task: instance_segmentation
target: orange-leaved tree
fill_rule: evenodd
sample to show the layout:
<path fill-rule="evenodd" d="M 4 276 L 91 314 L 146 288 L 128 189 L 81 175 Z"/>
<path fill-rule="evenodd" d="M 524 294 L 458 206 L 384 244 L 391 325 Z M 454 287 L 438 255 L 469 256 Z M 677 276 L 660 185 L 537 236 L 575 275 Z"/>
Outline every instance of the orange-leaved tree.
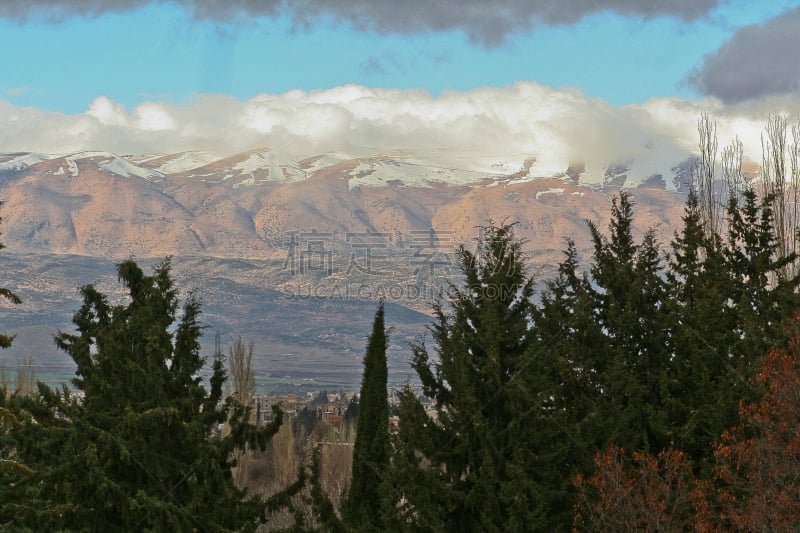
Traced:
<path fill-rule="evenodd" d="M 629 454 L 614 445 L 595 457 L 595 473 L 590 477 L 578 476 L 575 480 L 579 495 L 574 523 L 575 530 L 720 531 L 796 531 L 800 520 L 800 313 L 793 318 L 795 330 L 786 350 L 773 349 L 760 361 L 760 369 L 754 380 L 762 395 L 757 402 L 740 404 L 739 424 L 723 433 L 714 453 L 715 463 L 710 479 L 696 479 L 684 453 L 678 450 L 665 450 L 656 456 L 637 452 Z"/>
<path fill-rule="evenodd" d="M 754 531 L 795 531 L 800 521 L 800 315 L 796 315 L 794 323 L 796 330 L 787 350 L 772 350 L 763 360 L 760 372 L 756 375 L 756 382 L 764 388 L 760 402 L 740 406 L 740 424 L 725 432 L 715 453 L 716 461 L 715 473 L 719 488 L 718 493 L 722 526 L 730 529 Z"/>
<path fill-rule="evenodd" d="M 575 531 L 681 531 L 695 528 L 695 501 L 698 495 L 696 491 L 690 463 L 682 451 L 666 450 L 656 455 L 634 452 L 631 456 L 620 447 L 612 446 L 595 456 L 595 473 L 590 477 L 577 476 L 575 482 L 579 495 L 574 523 Z"/>

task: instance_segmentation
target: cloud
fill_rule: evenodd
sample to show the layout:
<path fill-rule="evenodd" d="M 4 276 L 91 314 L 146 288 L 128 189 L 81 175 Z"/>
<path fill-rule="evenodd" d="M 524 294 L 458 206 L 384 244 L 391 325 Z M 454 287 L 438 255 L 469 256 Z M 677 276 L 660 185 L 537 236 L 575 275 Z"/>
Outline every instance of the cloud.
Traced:
<path fill-rule="evenodd" d="M 22 86 L 10 88 L 5 91 L 7 95 L 13 97 L 32 92 L 34 90 L 28 86 Z"/>
<path fill-rule="evenodd" d="M 111 125 L 124 126 L 128 124 L 128 117 L 123 105 L 116 103 L 104 96 L 99 96 L 90 104 L 89 109 L 86 114 L 97 119 L 99 123 L 106 126 Z"/>
<path fill-rule="evenodd" d="M 18 20 L 26 20 L 30 18 L 44 18 L 51 21 L 56 21 L 75 16 L 96 16 L 108 13 L 127 11 L 141 7 L 151 2 L 151 0 L 114 0 L 110 1 L 100 0 L 4 0 L 0 5 L 0 16 Z"/>
<path fill-rule="evenodd" d="M 750 100 L 766 96 L 796 93 L 800 92 L 800 63 L 796 57 L 796 52 L 800 47 L 800 6 L 789 10 L 761 24 L 755 24 L 741 28 L 719 49 L 705 58 L 701 66 L 690 77 L 690 82 L 704 93 L 716 97 L 729 104 Z"/>
<path fill-rule="evenodd" d="M 668 2 L 644 2 L 637 0 L 498 0 L 488 4 L 483 0 L 435 1 L 420 0 L 174 0 L 190 9 L 197 18 L 228 22 L 244 21 L 254 17 L 273 17 L 284 14 L 289 15 L 299 26 L 312 26 L 327 16 L 358 28 L 383 33 L 407 33 L 462 30 L 474 41 L 487 45 L 501 44 L 508 34 L 528 30 L 537 24 L 572 24 L 589 15 L 605 11 L 612 11 L 623 15 L 647 18 L 662 16 L 672 16 L 687 20 L 694 20 L 705 15 L 719 4 L 720 0 L 672 0 Z M 24 20 L 31 17 L 43 17 L 53 20 L 59 20 L 70 16 L 99 15 L 105 13 L 131 10 L 158 0 L 4 0 L 0 5 L 0 16 Z"/>
<path fill-rule="evenodd" d="M 447 92 L 437 97 L 423 90 L 380 89 L 349 85 L 314 91 L 295 90 L 284 94 L 262 94 L 245 101 L 218 94 L 197 94 L 192 102 L 181 105 L 147 101 L 130 110 L 104 96 L 98 96 L 82 114 L 67 114 L 17 106 L 0 98 L 0 144 L 6 152 L 26 151 L 61 154 L 87 150 L 101 150 L 124 154 L 160 154 L 199 149 L 215 153 L 232 153 L 267 146 L 288 157 L 302 158 L 336 151 L 356 157 L 396 148 L 443 166 L 489 172 L 519 169 L 525 159 L 536 158 L 535 169 L 541 176 L 564 171 L 570 163 L 583 162 L 588 168 L 601 169 L 613 162 L 636 161 L 638 172 L 662 172 L 696 151 L 698 116 L 707 109 L 717 121 L 721 147 L 739 135 L 753 160 L 760 160 L 760 136 L 767 113 L 778 111 L 800 115 L 800 99 L 786 97 L 730 107 L 712 99 L 701 102 L 673 99 L 655 99 L 640 105 L 616 107 L 602 100 L 588 98 L 578 89 L 555 89 L 532 82 L 519 82 L 511 86 Z"/>

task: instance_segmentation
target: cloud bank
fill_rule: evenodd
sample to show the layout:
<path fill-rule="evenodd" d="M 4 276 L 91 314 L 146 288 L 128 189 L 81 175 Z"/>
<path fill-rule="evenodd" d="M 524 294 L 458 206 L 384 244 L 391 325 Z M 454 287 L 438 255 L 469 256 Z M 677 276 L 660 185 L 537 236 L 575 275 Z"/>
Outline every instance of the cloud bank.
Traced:
<path fill-rule="evenodd" d="M 698 102 L 675 99 L 659 99 L 635 106 L 616 107 L 574 89 L 554 89 L 532 82 L 519 82 L 511 86 L 445 93 L 436 97 L 425 91 L 380 89 L 349 85 L 309 92 L 295 90 L 281 95 L 263 94 L 243 102 L 224 95 L 198 95 L 184 106 L 147 101 L 130 110 L 104 96 L 98 96 L 84 113 L 70 115 L 17 106 L 0 99 L 0 152 L 28 151 L 53 154 L 73 153 L 84 150 L 102 150 L 122 154 L 161 154 L 192 150 L 229 154 L 264 146 L 297 159 L 337 151 L 354 156 L 372 154 L 391 149 L 403 149 L 463 168 L 486 170 L 500 163 L 519 164 L 527 158 L 536 157 L 536 168 L 562 173 L 568 165 L 579 161 L 599 169 L 613 162 L 650 161 L 656 172 L 696 151 L 696 124 L 702 110 L 709 110 L 718 123 L 721 146 L 738 134 L 755 160 L 760 158 L 760 136 L 767 113 L 779 111 L 800 115 L 800 99 L 761 100 L 758 105 L 727 107 L 717 100 Z"/>
<path fill-rule="evenodd" d="M 273 17 L 286 14 L 302 26 L 312 26 L 326 17 L 352 25 L 358 29 L 394 33 L 462 30 L 474 41 L 489 45 L 501 44 L 508 34 L 529 29 L 537 24 L 572 24 L 589 15 L 605 11 L 645 18 L 672 16 L 691 21 L 705 15 L 719 4 L 720 0 L 672 0 L 668 2 L 644 2 L 637 0 L 498 0 L 488 4 L 483 0 L 462 0 L 458 2 L 418 0 L 173 0 L 178 4 L 186 6 L 197 18 L 228 22 L 237 22 L 256 17 Z M 22 20 L 32 17 L 43 17 L 55 21 L 74 16 L 94 16 L 106 13 L 131 10 L 160 0 L 4 0 L 0 5 L 0 16 Z"/>
<path fill-rule="evenodd" d="M 787 11 L 761 24 L 750 25 L 740 29 L 719 49 L 705 58 L 702 65 L 690 78 L 691 83 L 706 94 L 716 97 L 726 103 L 731 104 L 768 96 L 800 93 L 800 65 L 796 52 L 800 47 L 800 6 Z"/>

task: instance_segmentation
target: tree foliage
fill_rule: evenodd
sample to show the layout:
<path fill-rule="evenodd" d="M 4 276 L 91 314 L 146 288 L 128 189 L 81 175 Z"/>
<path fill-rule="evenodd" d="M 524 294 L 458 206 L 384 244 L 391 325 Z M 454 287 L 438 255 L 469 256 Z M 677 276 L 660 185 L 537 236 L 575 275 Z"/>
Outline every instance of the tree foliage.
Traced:
<path fill-rule="evenodd" d="M 721 507 L 720 525 L 743 531 L 787 531 L 795 529 L 800 521 L 800 431 L 800 347 L 800 316 L 795 321 L 794 332 L 788 349 L 772 350 L 764 359 L 755 381 L 765 392 L 757 403 L 742 403 L 740 410 L 740 423 L 723 433 L 721 442 L 715 452 L 716 463 L 715 473 L 720 489 L 716 497 Z"/>
<path fill-rule="evenodd" d="M 388 467 L 390 450 L 388 421 L 389 411 L 387 392 L 387 362 L 386 353 L 387 339 L 384 320 L 384 305 L 382 301 L 376 313 L 364 360 L 364 372 L 358 406 L 359 411 L 356 428 L 356 438 L 353 450 L 352 479 L 348 494 L 343 506 L 343 515 L 349 526 L 360 531 L 376 531 L 381 530 L 383 500 L 381 486 Z"/>
<path fill-rule="evenodd" d="M 17 485 L 15 492 L 29 496 L 0 503 L 1 520 L 19 527 L 54 530 L 209 530 L 254 529 L 265 508 L 259 497 L 248 498 L 231 481 L 232 452 L 245 446 L 263 448 L 280 423 L 280 413 L 271 427 L 258 429 L 248 424 L 248 409 L 231 399 L 223 402 L 222 391 L 225 374 L 221 361 L 215 362 L 207 391 L 199 374 L 205 360 L 200 356 L 200 303 L 190 294 L 179 311 L 178 293 L 171 278 L 169 261 L 162 262 L 149 277 L 131 260 L 118 265 L 119 278 L 129 294 L 127 304 L 111 305 L 91 284 L 82 288 L 83 304 L 73 318 L 76 333 L 59 333 L 55 343 L 72 357 L 77 366 L 75 385 L 80 390 L 80 397 L 66 390 L 55 391 L 40 383 L 38 397 L 16 402 L 15 411 L 24 415 L 24 423 L 13 432 L 15 451 L 35 472 Z M 218 430 L 227 421 L 231 432 L 223 437 Z"/>
<path fill-rule="evenodd" d="M 656 454 L 628 453 L 613 446 L 595 456 L 595 472 L 589 477 L 578 475 L 575 481 L 580 497 L 576 506 L 575 527 L 580 530 L 717 531 L 795 531 L 800 520 L 800 484 L 797 474 L 800 469 L 800 415 L 797 410 L 800 398 L 800 316 L 794 320 L 792 337 L 788 349 L 774 349 L 761 361 L 759 373 L 753 379 L 755 386 L 763 390 L 761 398 L 754 403 L 742 402 L 739 412 L 739 422 L 723 432 L 714 452 L 714 466 L 710 475 L 693 472 L 691 463 L 681 450 L 669 449 Z"/>
<path fill-rule="evenodd" d="M 635 452 L 629 456 L 620 448 L 612 446 L 602 453 L 598 453 L 595 459 L 595 472 L 588 478 L 578 475 L 575 481 L 581 496 L 576 506 L 575 527 L 577 531 L 682 531 L 695 529 L 694 498 L 694 482 L 690 463 L 682 452 L 675 450 L 665 450 L 656 455 Z"/>
<path fill-rule="evenodd" d="M 550 394 L 529 389 L 529 380 L 538 369 L 531 326 L 533 319 L 533 280 L 527 277 L 520 241 L 514 238 L 513 225 L 483 227 L 476 252 L 460 248 L 460 264 L 464 279 L 463 286 L 451 288 L 449 310 L 441 302 L 435 306 L 435 321 L 430 330 L 437 349 L 433 360 L 425 343 L 414 345 L 413 366 L 422 384 L 422 393 L 434 402 L 434 419 L 430 418 L 410 387 L 401 396 L 399 411 L 398 452 L 395 457 L 396 472 L 392 494 L 401 511 L 401 522 L 414 521 L 422 530 L 499 531 L 534 527 L 548 513 L 549 495 L 540 493 L 539 477 L 528 461 L 548 462 L 536 447 L 541 440 L 528 441 L 529 431 L 539 418 L 551 417 Z"/>

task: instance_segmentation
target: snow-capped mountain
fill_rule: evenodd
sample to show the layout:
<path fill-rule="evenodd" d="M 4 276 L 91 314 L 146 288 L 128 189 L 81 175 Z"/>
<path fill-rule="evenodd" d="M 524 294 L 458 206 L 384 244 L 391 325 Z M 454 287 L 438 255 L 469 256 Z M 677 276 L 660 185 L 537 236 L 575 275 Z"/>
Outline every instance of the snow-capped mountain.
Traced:
<path fill-rule="evenodd" d="M 586 219 L 605 220 L 610 196 L 624 187 L 633 190 L 638 206 L 637 224 L 641 230 L 658 223 L 668 236 L 679 219 L 683 204 L 682 185 L 688 181 L 691 161 L 632 161 L 593 168 L 579 162 L 557 169 L 542 167 L 534 154 L 508 161 L 453 153 L 412 153 L 397 149 L 367 155 L 335 153 L 296 158 L 264 148 L 230 155 L 191 151 L 165 155 L 127 156 L 98 151 L 63 155 L 23 153 L 0 154 L 0 192 L 3 240 L 10 249 L 109 257 L 203 254 L 220 257 L 275 257 L 282 254 L 288 232 L 310 230 L 323 231 L 342 241 L 348 233 L 371 232 L 400 236 L 431 228 L 451 235 L 453 244 L 472 240 L 476 227 L 490 219 L 518 221 L 522 235 L 544 250 L 561 250 L 563 236 L 570 235 L 581 241 Z"/>

